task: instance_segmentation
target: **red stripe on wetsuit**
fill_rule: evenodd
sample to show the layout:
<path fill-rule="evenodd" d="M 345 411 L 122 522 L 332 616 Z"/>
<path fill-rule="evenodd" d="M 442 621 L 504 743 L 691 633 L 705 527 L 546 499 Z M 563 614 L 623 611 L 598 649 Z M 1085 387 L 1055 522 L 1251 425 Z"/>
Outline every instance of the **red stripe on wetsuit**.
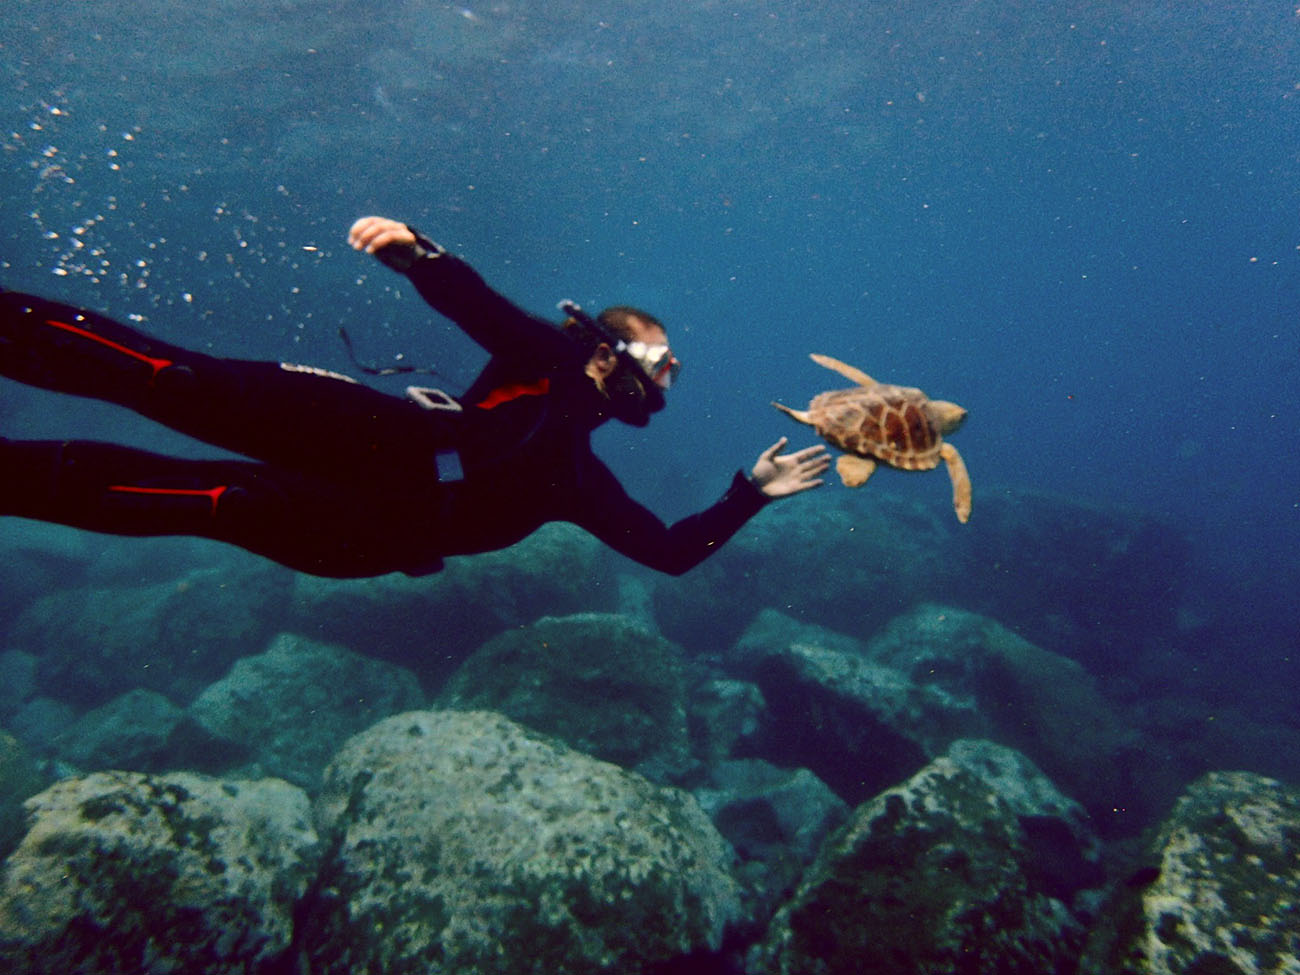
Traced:
<path fill-rule="evenodd" d="M 111 485 L 107 488 L 111 492 L 130 494 L 181 497 L 205 497 L 209 499 L 211 507 L 211 515 L 216 516 L 219 501 L 221 497 L 228 489 L 228 485 L 221 485 L 208 489 L 180 489 L 156 488 L 127 485 Z"/>
<path fill-rule="evenodd" d="M 549 377 L 544 377 L 533 383 L 522 383 L 506 385 L 493 390 L 481 401 L 475 404 L 477 408 L 487 410 L 525 396 L 535 396 L 546 395 L 549 391 Z"/>
<path fill-rule="evenodd" d="M 151 383 L 162 370 L 175 364 L 172 360 L 151 357 L 135 351 L 119 343 L 107 339 L 92 332 L 67 323 L 51 319 L 45 319 L 48 325 L 67 331 L 100 344 L 149 365 L 152 370 Z"/>
<path fill-rule="evenodd" d="M 48 325 L 87 339 L 148 365 L 151 370 L 150 382 L 154 381 L 160 372 L 175 364 L 172 360 L 145 355 L 90 331 L 58 320 L 46 319 Z M 219 500 L 229 487 L 221 485 L 208 489 L 177 489 L 155 488 L 126 485 L 110 485 L 107 490 L 119 493 L 181 497 L 205 497 L 210 501 L 211 513 L 215 516 Z"/>

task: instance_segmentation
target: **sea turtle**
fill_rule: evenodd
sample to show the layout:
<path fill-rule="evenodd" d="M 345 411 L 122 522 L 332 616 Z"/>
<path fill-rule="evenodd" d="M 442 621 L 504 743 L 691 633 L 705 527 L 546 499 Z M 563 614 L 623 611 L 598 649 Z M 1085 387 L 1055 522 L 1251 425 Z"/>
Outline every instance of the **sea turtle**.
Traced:
<path fill-rule="evenodd" d="M 967 470 L 957 450 L 941 438 L 955 431 L 967 417 L 967 411 L 954 403 L 930 399 L 919 389 L 877 382 L 864 372 L 831 357 L 813 353 L 811 359 L 858 384 L 855 388 L 827 391 L 815 396 L 806 411 L 795 410 L 775 402 L 771 404 L 799 421 L 813 426 L 826 441 L 848 452 L 837 459 L 836 469 L 846 487 L 858 487 L 866 483 L 880 461 L 902 470 L 931 470 L 944 460 L 953 485 L 953 502 L 958 520 L 966 524 L 971 512 L 971 485 Z"/>

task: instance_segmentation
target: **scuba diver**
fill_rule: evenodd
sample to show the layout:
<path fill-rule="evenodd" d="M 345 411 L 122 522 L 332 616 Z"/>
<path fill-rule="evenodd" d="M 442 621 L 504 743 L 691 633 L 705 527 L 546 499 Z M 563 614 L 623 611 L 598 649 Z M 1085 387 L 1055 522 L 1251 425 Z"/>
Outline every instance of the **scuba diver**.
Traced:
<path fill-rule="evenodd" d="M 176 347 L 90 311 L 16 292 L 0 292 L 0 375 L 37 387 L 114 402 L 194 438 L 250 459 L 185 460 L 118 445 L 86 441 L 0 441 L 0 513 L 126 536 L 190 535 L 226 541 L 305 573 L 341 578 L 437 572 L 446 557 L 506 548 L 550 521 L 572 521 L 624 555 L 663 573 L 682 574 L 710 555 L 770 500 L 819 486 L 829 462 L 823 445 L 783 454 L 786 437 L 764 450 L 748 475 L 739 471 L 719 502 L 668 527 L 629 495 L 589 446 L 592 432 L 611 417 L 637 427 L 647 424 L 680 369 L 660 321 L 632 307 L 613 307 L 592 319 L 571 303 L 561 303 L 569 317 L 561 328 L 525 312 L 489 287 L 468 264 L 397 220 L 366 216 L 351 226 L 348 242 L 406 276 L 431 307 L 452 320 L 491 355 L 488 364 L 462 397 L 413 385 L 405 398 L 380 392 L 343 375 L 309 366 L 218 358 Z"/>

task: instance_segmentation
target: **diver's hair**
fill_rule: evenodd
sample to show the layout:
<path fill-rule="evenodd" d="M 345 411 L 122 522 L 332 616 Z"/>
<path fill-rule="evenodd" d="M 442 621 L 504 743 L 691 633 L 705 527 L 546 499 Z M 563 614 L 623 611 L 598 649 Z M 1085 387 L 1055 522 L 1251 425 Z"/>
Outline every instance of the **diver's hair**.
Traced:
<path fill-rule="evenodd" d="M 599 324 L 616 336 L 630 342 L 635 339 L 629 319 L 636 317 L 648 325 L 664 329 L 663 324 L 654 316 L 640 309 L 630 306 L 619 305 L 606 308 L 599 313 L 597 317 Z"/>

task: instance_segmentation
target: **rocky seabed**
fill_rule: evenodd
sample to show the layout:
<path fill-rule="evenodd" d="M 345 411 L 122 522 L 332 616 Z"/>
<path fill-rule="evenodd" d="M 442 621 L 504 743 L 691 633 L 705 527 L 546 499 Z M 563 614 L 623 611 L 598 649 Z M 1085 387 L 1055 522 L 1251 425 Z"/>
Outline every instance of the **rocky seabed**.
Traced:
<path fill-rule="evenodd" d="M 1159 671 L 1140 662 L 1210 632 L 1180 630 L 1179 608 L 1123 622 L 1136 586 L 1150 585 L 1141 554 L 1177 546 L 1149 524 L 1075 508 L 1027 505 L 1041 534 L 1047 512 L 1096 549 L 1093 561 L 1069 560 L 1074 581 L 1000 581 L 1012 538 L 1031 537 L 1009 509 L 990 513 L 996 570 L 953 536 L 944 519 L 885 500 L 873 519 L 829 509 L 804 526 L 844 568 L 830 576 L 813 563 L 778 572 L 772 553 L 789 531 L 779 509 L 685 580 L 655 580 L 631 571 L 579 532 L 555 526 L 509 552 L 451 563 L 439 577 L 344 583 L 302 577 L 199 543 L 120 543 L 35 528 L 6 536 L 0 684 L 0 970 L 17 973 L 771 973 L 1300 973 L 1300 808 L 1296 732 L 1268 714 L 1266 689 L 1250 717 L 1187 736 L 1192 684 L 1154 699 L 1133 690 Z M 1055 597 L 1087 588 L 1087 572 L 1101 572 L 1117 603 L 1100 628 L 1085 625 L 1100 596 Z M 1123 685 L 1096 676 L 1126 652 L 1138 661 Z M 911 544 L 876 529 L 886 521 L 909 525 Z"/>

